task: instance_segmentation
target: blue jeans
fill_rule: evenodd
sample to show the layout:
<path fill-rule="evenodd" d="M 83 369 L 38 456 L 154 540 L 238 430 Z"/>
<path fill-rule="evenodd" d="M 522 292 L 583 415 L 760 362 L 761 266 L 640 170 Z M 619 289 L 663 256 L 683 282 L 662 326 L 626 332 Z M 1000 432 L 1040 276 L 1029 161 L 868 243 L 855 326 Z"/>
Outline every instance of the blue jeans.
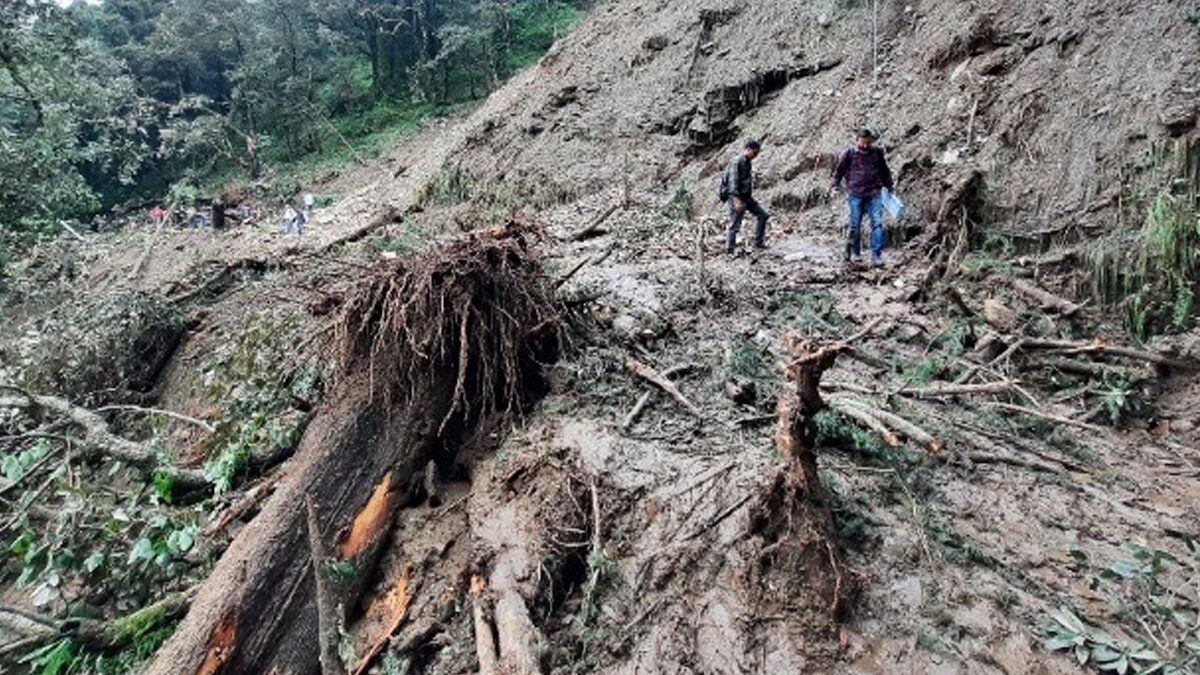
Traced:
<path fill-rule="evenodd" d="M 734 198 L 730 197 L 728 209 L 730 221 L 727 237 L 727 251 L 732 254 L 736 248 L 738 235 L 746 212 L 753 214 L 757 220 L 755 236 L 755 245 L 761 248 L 765 245 L 765 240 L 769 216 L 767 212 L 751 197 L 741 198 L 745 206 L 745 211 L 738 211 L 734 205 Z"/>
<path fill-rule="evenodd" d="M 864 215 L 869 218 L 871 229 L 871 248 L 873 256 L 880 256 L 883 250 L 885 242 L 885 234 L 883 218 L 883 201 L 881 193 L 877 193 L 873 196 L 863 197 L 852 195 L 848 197 L 849 213 L 849 239 L 848 248 L 851 256 L 861 256 L 861 226 Z"/>

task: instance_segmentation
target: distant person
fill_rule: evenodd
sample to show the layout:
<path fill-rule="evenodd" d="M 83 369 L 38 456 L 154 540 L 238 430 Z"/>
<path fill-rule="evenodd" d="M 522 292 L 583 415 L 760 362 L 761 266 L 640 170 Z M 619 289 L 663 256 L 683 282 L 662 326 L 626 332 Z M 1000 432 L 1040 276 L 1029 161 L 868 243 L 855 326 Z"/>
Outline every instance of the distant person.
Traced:
<path fill-rule="evenodd" d="M 305 193 L 302 198 L 302 207 L 300 210 L 300 214 L 302 218 L 302 222 L 306 225 L 311 220 L 315 204 L 315 198 L 313 194 L 309 193 Z"/>
<path fill-rule="evenodd" d="M 297 232 L 298 236 L 303 234 L 303 224 L 299 222 L 299 215 L 295 209 L 290 205 L 288 205 L 282 215 L 281 228 L 281 233 L 285 236 L 290 235 L 294 228 Z"/>
<path fill-rule="evenodd" d="M 861 226 L 864 215 L 869 218 L 871 226 L 871 266 L 876 267 L 881 266 L 885 237 L 883 218 L 883 190 L 894 191 L 893 178 L 883 150 L 875 145 L 877 138 L 871 130 L 864 128 L 857 132 L 855 145 L 844 153 L 834 170 L 831 193 L 834 197 L 838 194 L 843 180 L 847 183 L 849 216 L 849 239 L 846 250 L 846 260 L 853 265 L 861 264 Z"/>
<path fill-rule="evenodd" d="M 207 217 L 204 214 L 193 209 L 189 209 L 186 220 L 187 226 L 194 230 L 204 228 L 208 223 Z"/>
<path fill-rule="evenodd" d="M 220 230 L 225 228 L 225 222 L 226 214 L 224 201 L 219 198 L 214 200 L 211 205 L 212 221 L 214 230 Z"/>
<path fill-rule="evenodd" d="M 747 141 L 741 153 L 729 165 L 723 178 L 721 194 L 723 200 L 727 198 L 730 223 L 727 234 L 726 253 L 733 256 L 737 249 L 737 238 L 746 212 L 753 214 L 757 218 L 754 246 L 760 249 L 766 248 L 766 235 L 769 216 L 753 197 L 753 177 L 752 164 L 761 151 L 761 143 L 757 140 L 752 139 Z"/>
<path fill-rule="evenodd" d="M 257 215 L 255 210 L 252 204 L 248 202 L 242 202 L 238 207 L 238 218 L 243 226 L 252 224 L 256 221 Z"/>
<path fill-rule="evenodd" d="M 160 204 L 155 204 L 150 210 L 148 214 L 152 222 L 156 228 L 161 228 L 164 223 L 167 216 L 167 213 Z"/>

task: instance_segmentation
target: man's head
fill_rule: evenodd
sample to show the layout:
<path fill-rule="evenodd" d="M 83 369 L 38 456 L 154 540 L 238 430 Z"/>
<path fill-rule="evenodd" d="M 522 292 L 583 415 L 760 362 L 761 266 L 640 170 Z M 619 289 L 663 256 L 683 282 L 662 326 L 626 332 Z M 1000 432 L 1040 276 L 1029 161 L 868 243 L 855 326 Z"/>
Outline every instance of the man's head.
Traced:
<path fill-rule="evenodd" d="M 752 139 L 747 141 L 744 147 L 744 153 L 752 159 L 756 158 L 761 153 L 761 142 L 754 139 Z"/>
<path fill-rule="evenodd" d="M 866 150 L 872 147 L 876 139 L 874 132 L 867 128 L 861 128 L 856 135 L 857 147 L 862 150 Z"/>

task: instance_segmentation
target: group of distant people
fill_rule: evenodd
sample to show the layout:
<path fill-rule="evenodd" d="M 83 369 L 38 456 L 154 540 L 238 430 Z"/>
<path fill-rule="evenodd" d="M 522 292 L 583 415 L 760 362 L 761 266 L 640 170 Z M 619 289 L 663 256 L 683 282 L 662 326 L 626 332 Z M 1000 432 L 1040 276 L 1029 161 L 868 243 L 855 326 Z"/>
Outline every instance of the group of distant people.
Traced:
<path fill-rule="evenodd" d="M 877 137 L 873 131 L 864 128 L 856 132 L 856 144 L 840 155 L 832 173 L 831 196 L 838 197 L 845 183 L 849 216 L 848 240 L 845 251 L 845 260 L 854 266 L 862 263 L 861 238 L 864 217 L 870 221 L 871 267 L 882 266 L 885 235 L 883 214 L 886 202 L 894 209 L 902 208 L 902 204 L 891 194 L 894 190 L 894 181 L 883 150 L 876 145 Z M 726 238 L 726 251 L 731 256 L 737 253 L 737 240 L 746 212 L 756 217 L 754 247 L 767 248 L 766 238 L 770 216 L 754 198 L 753 161 L 761 153 L 762 143 L 754 139 L 747 141 L 742 151 L 729 165 L 723 177 L 719 197 L 728 204 L 729 222 Z"/>
<path fill-rule="evenodd" d="M 242 225 L 251 225 L 258 222 L 259 215 L 256 207 L 251 201 L 242 201 L 230 212 L 226 203 L 217 199 L 211 206 L 211 218 L 205 211 L 193 207 L 179 213 L 177 221 L 180 228 L 187 228 L 195 230 L 207 227 L 222 229 L 228 219 L 232 218 Z M 287 236 L 294 233 L 298 236 L 303 235 L 304 228 L 311 220 L 316 204 L 316 198 L 310 193 L 305 193 L 300 199 L 287 204 L 281 216 L 280 227 L 280 235 Z M 162 205 L 156 204 L 149 210 L 148 215 L 151 223 L 159 228 L 167 225 L 172 216 Z"/>

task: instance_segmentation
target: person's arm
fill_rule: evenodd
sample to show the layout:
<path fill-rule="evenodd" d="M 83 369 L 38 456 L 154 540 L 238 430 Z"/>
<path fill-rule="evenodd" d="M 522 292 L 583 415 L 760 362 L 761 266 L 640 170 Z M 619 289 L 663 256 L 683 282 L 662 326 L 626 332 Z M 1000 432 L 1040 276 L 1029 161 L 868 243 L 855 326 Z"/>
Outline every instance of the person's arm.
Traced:
<path fill-rule="evenodd" d="M 851 161 L 850 152 L 846 151 L 841 157 L 835 166 L 832 176 L 832 181 L 831 190 L 836 192 L 839 189 L 842 182 L 846 177 L 848 173 Z"/>
<path fill-rule="evenodd" d="M 743 198 L 749 195 L 751 191 L 750 178 L 751 171 L 748 159 L 743 155 L 737 159 L 733 167 L 733 181 L 731 187 L 731 192 L 733 196 Z"/>
<path fill-rule="evenodd" d="M 883 182 L 883 186 L 890 192 L 894 192 L 894 183 L 892 174 L 886 158 L 886 155 L 881 148 L 879 151 L 879 161 L 881 176 Z"/>

